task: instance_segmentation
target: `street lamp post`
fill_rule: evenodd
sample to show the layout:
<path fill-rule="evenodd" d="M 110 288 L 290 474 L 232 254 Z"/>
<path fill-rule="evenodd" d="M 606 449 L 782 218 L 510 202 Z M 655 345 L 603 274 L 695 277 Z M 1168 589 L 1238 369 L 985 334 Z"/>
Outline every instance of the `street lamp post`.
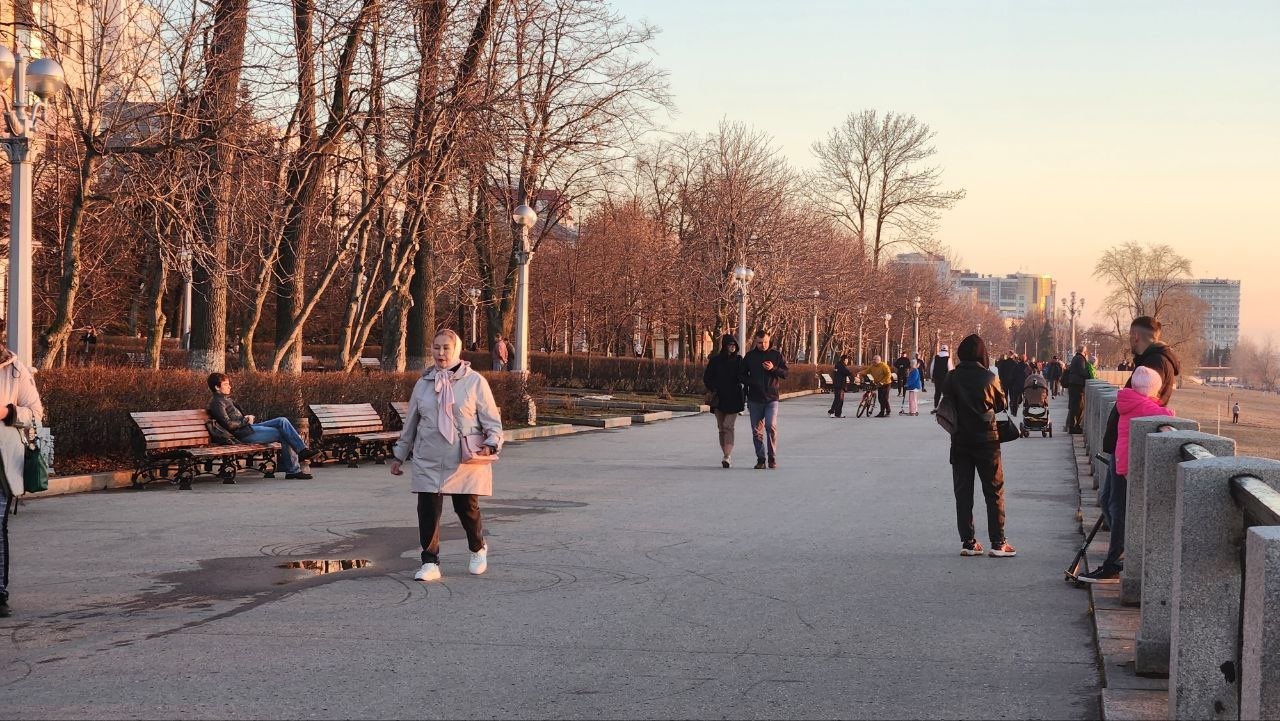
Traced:
<path fill-rule="evenodd" d="M 867 306 L 863 305 L 858 310 L 858 329 L 857 352 L 857 364 L 861 367 L 864 361 L 863 356 L 863 327 Z"/>
<path fill-rule="evenodd" d="M 518 269 L 517 281 L 516 340 L 515 355 L 512 366 L 512 371 L 524 374 L 528 374 L 529 298 L 529 264 L 533 254 L 529 238 L 530 230 L 537 221 L 537 213 L 527 205 L 521 204 L 512 213 L 512 221 L 520 228 L 520 248 L 516 254 Z"/>
<path fill-rule="evenodd" d="M 891 313 L 886 312 L 883 317 L 885 330 L 884 333 L 884 340 L 881 352 L 882 358 L 887 362 L 889 359 L 889 328 L 892 317 Z"/>
<path fill-rule="evenodd" d="M 478 345 L 477 311 L 479 298 L 481 294 L 480 289 L 474 288 L 468 288 L 467 294 L 471 308 L 470 327 L 470 340 L 473 347 Z"/>
<path fill-rule="evenodd" d="M 820 291 L 815 288 L 812 292 L 813 303 L 812 306 L 812 339 L 811 350 L 809 354 L 809 362 L 816 365 L 819 362 L 818 357 L 818 308 L 817 304 L 820 296 Z"/>
<path fill-rule="evenodd" d="M 739 289 L 738 343 L 740 355 L 746 356 L 747 348 L 747 309 L 748 287 L 755 275 L 755 271 L 745 266 L 738 266 L 734 271 L 733 277 Z"/>
<path fill-rule="evenodd" d="M 913 359 L 919 359 L 920 352 L 919 339 L 919 318 L 922 301 L 921 297 L 917 295 L 913 299 L 912 303 L 914 311 L 914 352 Z"/>
<path fill-rule="evenodd" d="M 182 325 L 180 341 L 180 347 L 186 350 L 190 350 L 192 299 L 192 269 L 193 254 L 189 247 L 183 247 L 179 252 L 179 257 L 183 282 L 182 315 Z"/>
<path fill-rule="evenodd" d="M 1085 301 L 1083 297 L 1078 298 L 1078 308 L 1077 305 L 1077 295 L 1075 291 L 1070 292 L 1070 303 L 1068 307 L 1066 298 L 1062 299 L 1062 303 L 1067 309 L 1070 317 L 1071 349 L 1072 353 L 1077 347 L 1077 317 L 1082 315 Z"/>
<path fill-rule="evenodd" d="M 7 134 L 1 138 L 12 168 L 11 225 L 10 235 L 7 322 L 9 348 L 26 364 L 33 363 L 32 284 L 33 279 L 32 266 L 32 169 L 37 152 L 36 141 L 37 116 L 47 99 L 60 91 L 64 84 L 63 71 L 57 62 L 49 58 L 40 58 L 28 63 L 20 48 L 15 52 L 0 44 L 0 78 L 12 75 L 13 101 L 5 109 L 4 117 Z M 28 102 L 28 91 L 37 98 L 33 104 Z"/>

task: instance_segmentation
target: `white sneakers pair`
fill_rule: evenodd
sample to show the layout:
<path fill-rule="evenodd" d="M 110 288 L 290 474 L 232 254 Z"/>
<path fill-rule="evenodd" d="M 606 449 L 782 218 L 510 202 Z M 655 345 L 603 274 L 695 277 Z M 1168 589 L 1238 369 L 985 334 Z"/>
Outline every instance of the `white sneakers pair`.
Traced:
<path fill-rule="evenodd" d="M 487 557 L 488 543 L 479 551 L 470 553 L 469 568 L 469 573 L 473 575 L 483 574 L 487 569 Z M 439 580 L 442 576 L 439 565 L 435 563 L 424 563 L 414 575 L 414 579 L 420 581 L 432 581 Z"/>

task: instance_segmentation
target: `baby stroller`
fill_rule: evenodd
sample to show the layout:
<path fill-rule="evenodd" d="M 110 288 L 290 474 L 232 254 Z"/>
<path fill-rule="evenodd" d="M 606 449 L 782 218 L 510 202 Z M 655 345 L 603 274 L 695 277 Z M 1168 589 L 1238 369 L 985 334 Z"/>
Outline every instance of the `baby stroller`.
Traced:
<path fill-rule="evenodd" d="M 1028 437 L 1031 432 L 1040 431 L 1043 437 L 1052 437 L 1052 426 L 1048 404 L 1050 391 L 1046 380 L 1042 374 L 1036 372 L 1028 378 L 1024 386 L 1022 419 L 1020 423 L 1020 429 L 1022 437 Z"/>

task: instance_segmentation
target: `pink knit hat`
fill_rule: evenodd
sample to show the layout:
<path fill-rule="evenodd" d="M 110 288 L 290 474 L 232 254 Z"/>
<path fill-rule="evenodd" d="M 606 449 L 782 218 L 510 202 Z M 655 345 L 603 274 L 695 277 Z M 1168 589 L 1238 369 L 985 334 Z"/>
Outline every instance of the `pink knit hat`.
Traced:
<path fill-rule="evenodd" d="M 1131 378 L 1131 387 L 1140 394 L 1153 398 L 1158 397 L 1162 389 L 1163 382 L 1159 373 L 1149 367 L 1139 366 L 1133 372 Z"/>

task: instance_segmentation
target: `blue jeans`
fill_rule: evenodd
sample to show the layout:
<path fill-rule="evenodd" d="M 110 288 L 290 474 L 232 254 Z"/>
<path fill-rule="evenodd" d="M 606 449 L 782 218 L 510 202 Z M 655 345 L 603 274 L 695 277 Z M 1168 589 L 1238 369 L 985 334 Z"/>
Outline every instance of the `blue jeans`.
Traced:
<path fill-rule="evenodd" d="M 262 443 L 279 442 L 282 446 L 279 457 L 279 465 L 283 467 L 284 472 L 291 474 L 300 472 L 297 453 L 306 448 L 306 445 L 290 421 L 282 416 L 250 425 L 251 431 L 248 435 L 236 436 L 245 443 Z"/>
<path fill-rule="evenodd" d="M 748 400 L 747 403 L 754 444 L 757 460 L 775 459 L 777 447 L 777 420 L 779 401 L 759 402 Z"/>
<path fill-rule="evenodd" d="M 1122 570 L 1125 539 L 1127 492 L 1127 478 L 1117 473 L 1114 455 L 1108 466 L 1105 484 L 1100 495 L 1100 504 L 1110 530 L 1110 542 L 1107 557 L 1102 565 L 1108 570 Z"/>

